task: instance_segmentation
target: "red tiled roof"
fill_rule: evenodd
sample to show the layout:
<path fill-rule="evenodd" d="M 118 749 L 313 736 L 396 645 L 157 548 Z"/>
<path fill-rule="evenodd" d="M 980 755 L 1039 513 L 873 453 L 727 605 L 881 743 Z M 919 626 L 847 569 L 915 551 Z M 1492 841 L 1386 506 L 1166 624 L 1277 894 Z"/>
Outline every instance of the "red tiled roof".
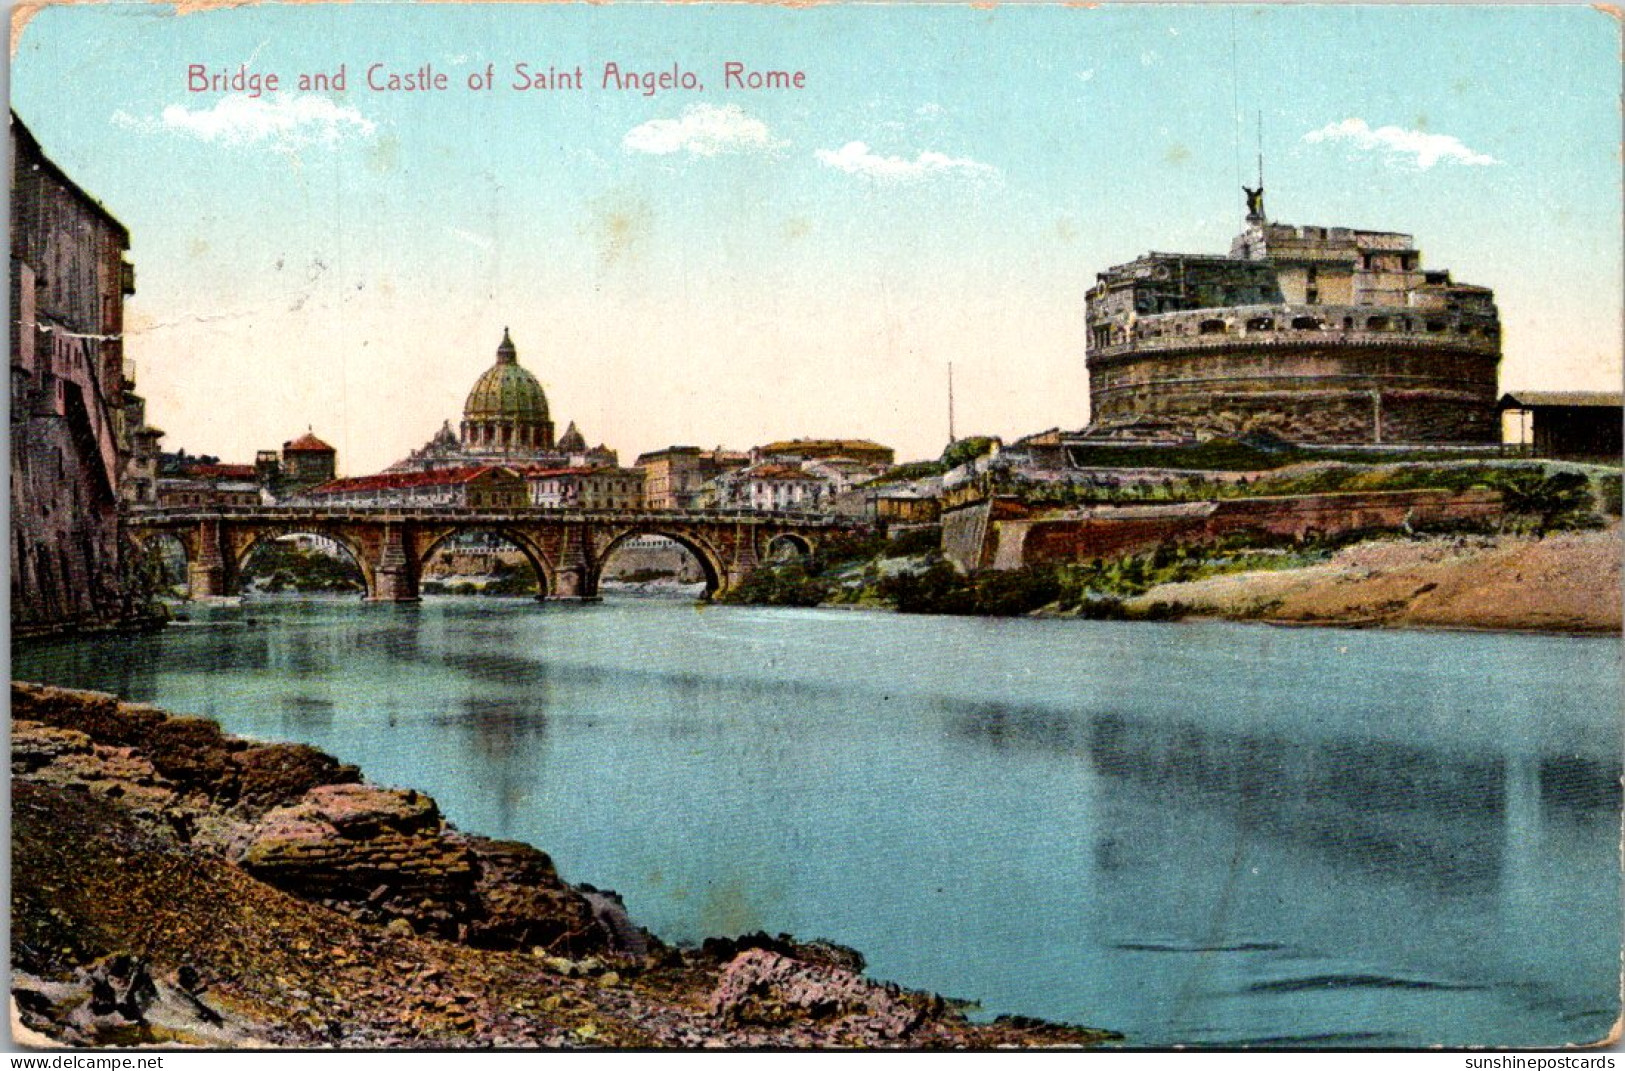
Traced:
<path fill-rule="evenodd" d="M 185 467 L 185 475 L 202 478 L 255 479 L 256 471 L 254 466 L 245 464 L 195 464 Z"/>
<path fill-rule="evenodd" d="M 317 438 L 312 433 L 308 432 L 296 439 L 285 443 L 283 448 L 284 452 L 315 452 L 336 453 L 336 449 Z"/>
<path fill-rule="evenodd" d="M 612 475 L 633 478 L 641 476 L 641 470 L 620 468 L 613 466 L 575 466 L 551 468 L 537 467 L 522 468 L 519 472 L 528 479 L 570 475 L 588 476 L 597 475 Z"/>
<path fill-rule="evenodd" d="M 304 493 L 308 495 L 319 495 L 378 490 L 399 490 L 419 487 L 452 485 L 469 482 L 487 473 L 500 472 L 517 475 L 512 469 L 489 466 L 478 466 L 413 472 L 385 473 L 337 479 L 315 487 Z"/>
<path fill-rule="evenodd" d="M 808 473 L 796 466 L 781 464 L 766 463 L 751 467 L 735 474 L 736 477 L 747 479 L 759 478 L 785 480 L 819 481 L 820 478 Z"/>
<path fill-rule="evenodd" d="M 589 475 L 600 470 L 589 467 L 571 466 L 559 467 L 528 466 L 520 470 L 521 475 L 529 479 L 576 475 L 582 476 Z"/>

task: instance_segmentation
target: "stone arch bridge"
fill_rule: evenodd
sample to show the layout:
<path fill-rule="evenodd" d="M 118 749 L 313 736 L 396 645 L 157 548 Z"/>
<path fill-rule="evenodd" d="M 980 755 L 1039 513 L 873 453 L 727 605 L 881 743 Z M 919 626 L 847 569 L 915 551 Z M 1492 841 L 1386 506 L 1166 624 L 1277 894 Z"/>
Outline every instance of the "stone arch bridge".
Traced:
<path fill-rule="evenodd" d="M 127 533 L 140 547 L 166 535 L 178 539 L 186 554 L 191 595 L 195 598 L 236 594 L 248 557 L 259 544 L 287 535 L 308 534 L 331 538 L 350 553 L 363 574 L 368 601 L 418 602 L 419 578 L 430 557 L 446 539 L 463 532 L 493 533 L 511 541 L 532 564 L 543 599 L 584 600 L 597 598 L 599 581 L 611 553 L 626 540 L 640 536 L 665 536 L 692 552 L 705 574 L 708 597 L 734 589 L 765 559 L 785 548 L 808 555 L 832 535 L 867 531 L 867 524 L 820 515 L 747 511 L 587 511 L 534 508 L 475 510 L 466 508 L 241 506 L 237 507 L 180 507 L 133 510 L 126 518 Z"/>

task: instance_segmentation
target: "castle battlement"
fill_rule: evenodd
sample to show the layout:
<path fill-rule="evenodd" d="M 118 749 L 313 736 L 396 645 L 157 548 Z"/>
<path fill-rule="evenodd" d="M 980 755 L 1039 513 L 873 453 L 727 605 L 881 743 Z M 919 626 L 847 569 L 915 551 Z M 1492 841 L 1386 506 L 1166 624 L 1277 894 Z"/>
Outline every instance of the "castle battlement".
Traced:
<path fill-rule="evenodd" d="M 1121 425 L 1139 420 L 1200 436 L 1266 430 L 1285 439 L 1308 442 L 1481 443 L 1499 441 L 1499 423 L 1494 410 L 1501 341 L 1499 315 L 1490 288 L 1454 282 L 1448 270 L 1424 269 L 1413 235 L 1391 232 L 1271 223 L 1262 216 L 1262 191 L 1249 191 L 1250 216 L 1227 256 L 1153 252 L 1101 272 L 1086 299 L 1092 421 Z"/>

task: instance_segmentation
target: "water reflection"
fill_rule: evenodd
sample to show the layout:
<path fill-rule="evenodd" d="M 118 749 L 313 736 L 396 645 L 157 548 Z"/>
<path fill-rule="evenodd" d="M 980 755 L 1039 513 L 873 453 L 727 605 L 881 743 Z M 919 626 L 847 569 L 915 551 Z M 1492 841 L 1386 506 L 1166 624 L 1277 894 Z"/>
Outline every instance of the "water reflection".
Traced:
<path fill-rule="evenodd" d="M 580 612 L 523 603 L 430 601 L 417 608 L 265 601 L 139 640 L 38 646 L 18 653 L 18 675 L 110 690 L 219 718 L 235 733 L 305 740 L 359 765 L 375 780 L 427 789 L 463 829 L 541 844 L 569 877 L 619 888 L 640 919 L 672 939 L 753 927 L 827 937 L 862 948 L 881 977 L 981 1000 L 985 1009 L 1112 1025 L 1140 1041 L 1281 1044 L 1561 1043 L 1601 1035 L 1618 1012 L 1618 647 L 1537 637 L 1288 633 L 1067 622 L 996 622 L 610 603 Z"/>
<path fill-rule="evenodd" d="M 291 693 L 282 697 L 281 704 L 284 715 L 283 724 L 285 735 L 296 738 L 309 735 L 324 735 L 331 730 L 337 706 L 332 698 L 306 693 Z"/>
<path fill-rule="evenodd" d="M 1527 755 L 1508 750 L 1451 752 L 1368 739 L 1245 733 L 1186 720 L 1171 722 L 1132 718 L 1120 713 L 1073 714 L 1055 709 L 998 704 L 951 704 L 953 732 L 997 750 L 1024 748 L 1078 758 L 1095 774 L 1150 789 L 1167 808 L 1201 807 L 1225 816 L 1249 836 L 1265 836 L 1314 851 L 1331 863 L 1422 887 L 1439 896 L 1471 896 L 1495 888 L 1506 865 L 1512 812 L 1538 806 L 1544 815 L 1561 808 L 1572 820 L 1612 822 L 1620 811 L 1619 763 L 1570 755 Z M 1104 869 L 1120 869 L 1124 844 L 1110 835 L 1096 845 L 1096 857 Z"/>

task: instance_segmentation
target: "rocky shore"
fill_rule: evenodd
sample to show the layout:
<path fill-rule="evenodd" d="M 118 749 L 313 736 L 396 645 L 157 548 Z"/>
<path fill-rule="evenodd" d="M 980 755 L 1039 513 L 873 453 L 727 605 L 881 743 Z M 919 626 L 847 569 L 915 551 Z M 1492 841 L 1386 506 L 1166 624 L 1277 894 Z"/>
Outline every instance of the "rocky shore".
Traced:
<path fill-rule="evenodd" d="M 1086 1046 L 1116 1038 L 1107 1032 L 1020 1019 L 971 1024 L 951 1001 L 864 978 L 862 955 L 836 945 L 756 934 L 674 949 L 634 924 L 615 894 L 562 881 L 547 854 L 532 846 L 468 835 L 446 823 L 433 799 L 415 791 L 367 784 L 358 770 L 305 745 L 257 743 L 224 734 L 216 724 L 101 694 L 14 683 L 12 691 L 12 1015 L 15 1036 L 24 1044 L 279 1047 L 985 1048 Z"/>

